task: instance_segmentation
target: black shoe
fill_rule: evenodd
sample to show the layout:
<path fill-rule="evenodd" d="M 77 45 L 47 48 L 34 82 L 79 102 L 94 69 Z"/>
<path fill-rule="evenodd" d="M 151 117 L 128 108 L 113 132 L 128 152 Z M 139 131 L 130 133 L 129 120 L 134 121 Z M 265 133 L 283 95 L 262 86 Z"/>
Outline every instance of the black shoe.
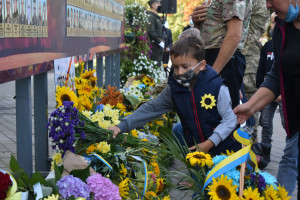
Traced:
<path fill-rule="evenodd" d="M 259 168 L 261 169 L 265 169 L 267 166 L 269 162 L 269 161 L 264 158 L 265 157 L 260 157 L 260 161 L 258 165 Z"/>

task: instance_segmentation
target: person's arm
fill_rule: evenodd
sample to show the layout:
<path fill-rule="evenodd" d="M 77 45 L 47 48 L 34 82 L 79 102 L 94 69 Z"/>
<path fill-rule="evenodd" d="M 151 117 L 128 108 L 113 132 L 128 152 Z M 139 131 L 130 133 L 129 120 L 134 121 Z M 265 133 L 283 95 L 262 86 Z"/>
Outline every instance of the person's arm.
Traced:
<path fill-rule="evenodd" d="M 116 126 L 111 127 L 108 129 L 114 131 L 114 135 L 113 136 L 114 138 L 120 133 L 128 132 L 134 128 L 142 126 L 151 120 L 156 118 L 167 112 L 173 111 L 175 107 L 171 96 L 170 86 L 167 86 L 158 97 L 146 103 L 141 106 L 132 114 L 126 117 L 121 120 L 121 123 Z"/>
<path fill-rule="evenodd" d="M 249 101 L 243 104 L 239 105 L 234 108 L 234 113 L 236 114 L 237 118 L 237 122 L 238 124 L 242 124 L 247 120 L 256 112 L 260 110 L 275 99 L 275 96 L 273 92 L 269 89 L 265 87 L 260 87 L 255 94 L 251 97 Z"/>
<path fill-rule="evenodd" d="M 241 39 L 242 31 L 243 21 L 235 17 L 225 23 L 227 24 L 227 32 L 225 37 L 223 41 L 219 52 L 215 62 L 214 63 L 212 67 L 214 68 L 217 73 L 220 73 L 225 66 L 231 58 L 236 50 L 237 50 L 239 43 Z"/>
<path fill-rule="evenodd" d="M 205 142 L 198 144 L 198 147 L 205 152 L 208 152 L 212 147 L 216 146 L 221 142 L 226 139 L 235 128 L 237 123 L 237 119 L 232 109 L 231 100 L 228 88 L 225 86 L 221 86 L 220 89 L 218 97 L 217 106 L 218 113 L 221 117 L 221 121 L 219 125 L 215 128 L 213 133 Z M 192 150 L 196 148 L 195 146 L 190 148 L 190 150 Z"/>

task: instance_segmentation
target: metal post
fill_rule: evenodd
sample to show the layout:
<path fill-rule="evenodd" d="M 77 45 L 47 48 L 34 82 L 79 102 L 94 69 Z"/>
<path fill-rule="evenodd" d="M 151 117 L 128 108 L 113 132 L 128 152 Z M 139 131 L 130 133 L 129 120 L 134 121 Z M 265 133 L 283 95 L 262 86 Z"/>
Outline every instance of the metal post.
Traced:
<path fill-rule="evenodd" d="M 48 159 L 49 155 L 48 148 L 48 135 L 47 130 L 48 108 L 48 89 L 47 76 L 47 72 L 40 74 L 34 76 L 34 122 L 35 144 L 35 170 L 38 171 L 49 171 L 49 164 Z"/>
<path fill-rule="evenodd" d="M 32 114 L 31 91 L 31 77 L 27 77 L 16 81 L 16 116 L 17 148 L 17 157 L 18 163 L 30 177 L 33 171 L 32 163 L 32 156 L 33 158 L 32 151 Z"/>
<path fill-rule="evenodd" d="M 120 88 L 120 52 L 116 52 L 115 55 L 115 87 L 116 85 L 119 90 Z"/>
<path fill-rule="evenodd" d="M 107 56 L 106 55 L 105 62 L 105 87 L 106 89 L 108 85 L 112 85 L 111 76 L 112 67 L 111 64 L 111 55 Z"/>
<path fill-rule="evenodd" d="M 89 70 L 93 70 L 93 60 L 89 60 L 87 63 L 88 67 Z"/>
<path fill-rule="evenodd" d="M 103 87 L 103 57 L 99 58 L 97 58 L 97 66 L 96 70 L 97 76 L 97 83 L 98 87 Z"/>

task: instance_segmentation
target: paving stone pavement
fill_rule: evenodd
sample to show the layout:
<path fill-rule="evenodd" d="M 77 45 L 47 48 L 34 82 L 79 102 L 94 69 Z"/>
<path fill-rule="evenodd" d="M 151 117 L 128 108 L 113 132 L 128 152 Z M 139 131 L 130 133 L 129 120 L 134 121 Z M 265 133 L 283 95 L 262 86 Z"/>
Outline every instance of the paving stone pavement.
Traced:
<path fill-rule="evenodd" d="M 9 164 L 10 156 L 13 155 L 16 157 L 16 106 L 14 96 L 15 98 L 15 81 L 11 81 L 11 82 L 0 84 L 0 97 L 1 95 L 0 104 L 0 169 L 9 170 Z M 278 169 L 279 162 L 281 158 L 285 144 L 285 132 L 281 125 L 280 115 L 277 111 L 274 118 L 273 146 L 271 153 L 271 162 L 266 169 L 270 173 L 276 177 Z M 48 109 L 49 115 L 55 108 L 55 97 L 54 74 L 51 70 L 48 74 Z M 174 190 L 170 193 L 171 195 L 171 199 L 186 200 L 191 200 L 191 195 L 189 192 L 185 197 L 183 192 L 178 190 Z M 170 170 L 182 170 L 179 162 L 174 162 L 173 166 L 170 167 Z M 292 200 L 296 200 L 297 195 L 297 191 L 296 189 L 291 199 Z M 260 140 L 261 137 L 260 133 L 261 131 L 260 127 L 258 131 L 259 133 L 258 137 Z M 33 138 L 33 154 L 34 152 L 34 136 Z M 49 154 L 52 155 L 53 153 L 50 148 Z M 172 180 L 176 183 L 176 178 Z M 33 96 L 33 89 L 32 94 Z M 33 81 L 32 84 L 33 87 Z"/>

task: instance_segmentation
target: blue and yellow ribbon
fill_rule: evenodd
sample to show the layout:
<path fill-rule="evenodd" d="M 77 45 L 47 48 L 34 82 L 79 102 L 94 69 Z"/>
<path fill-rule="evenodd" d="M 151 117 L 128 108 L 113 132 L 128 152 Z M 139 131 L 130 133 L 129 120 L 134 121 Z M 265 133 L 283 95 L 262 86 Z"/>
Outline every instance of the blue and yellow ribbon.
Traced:
<path fill-rule="evenodd" d="M 141 157 L 137 156 L 130 156 L 133 158 L 137 160 L 142 162 L 144 167 L 144 171 L 145 177 L 144 184 L 143 195 L 144 197 L 147 191 L 148 183 L 148 174 L 147 165 L 146 163 Z"/>
<path fill-rule="evenodd" d="M 236 140 L 242 144 L 246 145 L 247 146 L 243 148 L 225 159 L 213 168 L 207 176 L 204 184 L 203 189 L 204 190 L 207 186 L 213 179 L 218 177 L 227 172 L 233 169 L 237 166 L 245 162 L 250 158 L 255 165 L 255 171 L 258 172 L 258 168 L 257 163 L 256 156 L 252 150 L 251 149 L 253 143 L 253 139 L 250 138 L 249 134 L 241 129 L 239 129 L 234 132 L 234 136 Z"/>
<path fill-rule="evenodd" d="M 93 153 L 94 154 L 90 154 L 96 157 L 102 162 L 112 171 L 113 171 L 113 169 L 111 165 L 102 157 L 100 155 Z"/>

